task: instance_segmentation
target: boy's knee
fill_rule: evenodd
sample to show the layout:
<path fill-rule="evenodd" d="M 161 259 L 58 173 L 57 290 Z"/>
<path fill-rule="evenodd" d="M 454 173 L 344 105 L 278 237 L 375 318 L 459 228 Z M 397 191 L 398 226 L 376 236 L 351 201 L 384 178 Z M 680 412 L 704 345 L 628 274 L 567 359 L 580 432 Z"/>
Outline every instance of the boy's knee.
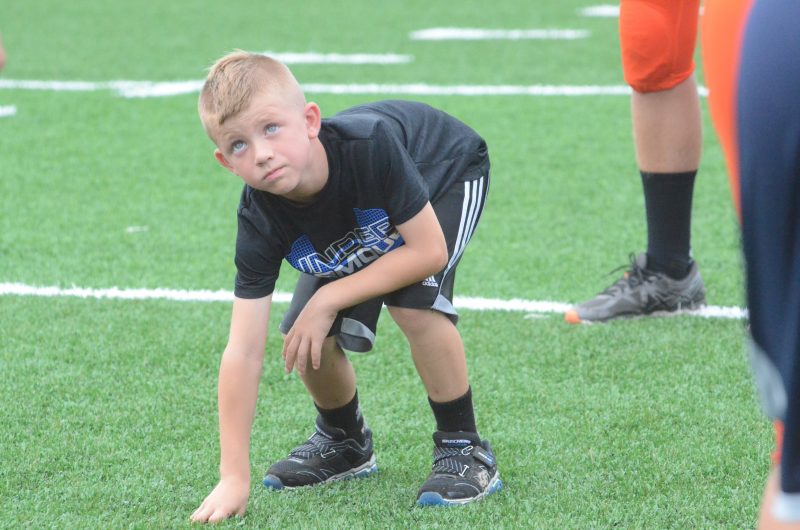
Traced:
<path fill-rule="evenodd" d="M 429 309 L 417 309 L 392 306 L 387 306 L 388 311 L 397 325 L 406 333 L 428 328 L 432 318 L 436 318 L 437 313 Z"/>
<path fill-rule="evenodd" d="M 338 344 L 335 336 L 328 336 L 323 342 L 321 349 L 323 355 L 334 354 L 344 354 L 343 350 Z"/>
<path fill-rule="evenodd" d="M 321 352 L 323 357 L 330 354 L 344 354 L 344 352 L 337 342 L 336 337 L 334 336 L 328 336 L 323 342 L 321 346 Z M 308 364 L 311 367 L 311 359 L 309 355 Z M 286 334 L 282 334 L 283 338 L 286 339 Z"/>

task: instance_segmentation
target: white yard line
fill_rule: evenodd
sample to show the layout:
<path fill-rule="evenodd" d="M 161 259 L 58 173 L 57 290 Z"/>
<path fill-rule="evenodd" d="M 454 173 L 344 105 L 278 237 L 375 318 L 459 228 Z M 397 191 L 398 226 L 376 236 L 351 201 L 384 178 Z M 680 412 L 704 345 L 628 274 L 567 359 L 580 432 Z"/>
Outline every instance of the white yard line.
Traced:
<path fill-rule="evenodd" d="M 412 62 L 414 58 L 410 55 L 394 54 L 367 54 L 363 53 L 353 54 L 306 52 L 299 53 L 295 52 L 284 52 L 264 51 L 263 54 L 274 58 L 286 64 L 383 64 L 387 65 L 392 64 L 406 64 Z"/>
<path fill-rule="evenodd" d="M 302 85 L 306 91 L 312 93 L 355 94 L 420 95 L 486 96 L 594 96 L 627 95 L 631 93 L 628 86 L 570 85 L 432 85 L 422 83 L 393 85 L 387 84 L 308 84 Z"/>
<path fill-rule="evenodd" d="M 308 83 L 302 85 L 306 92 L 319 94 L 406 95 L 498 96 L 617 96 L 630 94 L 629 87 L 622 85 L 454 85 L 432 85 L 423 83 L 401 84 L 346 84 Z M 159 97 L 173 96 L 199 92 L 203 81 L 182 81 L 162 82 L 118 80 L 105 82 L 24 80 L 0 79 L 0 90 L 47 90 L 60 92 L 69 91 L 87 92 L 105 90 L 116 91 L 120 96 L 128 98 Z"/>
<path fill-rule="evenodd" d="M 619 5 L 597 5 L 583 8 L 579 10 L 580 14 L 587 17 L 606 17 L 610 18 L 619 16 Z"/>
<path fill-rule="evenodd" d="M 102 82 L 82 81 L 30 80 L 0 79 L 0 89 L 19 90 L 39 90 L 61 92 L 89 92 L 107 90 L 112 90 L 124 97 L 135 97 L 140 93 L 152 97 L 157 96 L 176 95 L 185 93 L 198 92 L 202 85 L 202 81 L 179 81 L 167 82 L 133 81 L 122 80 Z"/>
<path fill-rule="evenodd" d="M 422 83 L 400 84 L 350 84 L 306 83 L 301 86 L 307 93 L 314 94 L 388 95 L 441 96 L 530 96 L 534 97 L 551 96 L 581 97 L 586 96 L 625 96 L 630 94 L 630 88 L 625 85 L 433 85 Z M 199 92 L 204 81 L 181 81 L 161 82 L 120 80 L 104 82 L 23 80 L 0 79 L 0 90 L 28 90 L 75 91 L 81 92 L 107 90 L 116 91 L 119 96 L 130 98 L 167 97 Z M 699 87 L 700 96 L 707 96 L 707 89 Z"/>
<path fill-rule="evenodd" d="M 579 12 L 582 16 L 591 17 L 610 18 L 619 17 L 620 8 L 619 5 L 599 5 L 595 6 L 592 6 L 579 9 Z M 704 13 L 704 6 L 699 7 L 699 14 L 701 17 Z"/>
<path fill-rule="evenodd" d="M 6 105 L 4 106 L 0 106 L 0 117 L 9 117 L 13 116 L 17 113 L 17 109 L 16 106 L 12 105 Z"/>
<path fill-rule="evenodd" d="M 493 29 L 469 28 L 438 27 L 414 31 L 409 34 L 409 38 L 413 40 L 572 40 L 588 38 L 590 31 L 580 29 L 511 29 L 507 30 Z"/>
<path fill-rule="evenodd" d="M 81 298 L 133 300 L 166 300 L 184 302 L 229 302 L 233 300 L 233 293 L 223 290 L 212 291 L 208 290 L 149 289 L 110 288 L 98 289 L 73 287 L 69 288 L 32 286 L 19 283 L 0 283 L 0 296 L 76 297 Z M 457 309 L 483 311 L 507 311 L 543 314 L 548 313 L 562 313 L 570 308 L 571 304 L 562 302 L 472 297 L 457 297 L 453 300 Z M 746 317 L 746 310 L 736 307 L 709 306 L 699 310 L 684 312 L 688 315 L 708 318 L 741 319 Z M 275 292 L 272 299 L 276 302 L 290 302 L 291 293 Z"/>

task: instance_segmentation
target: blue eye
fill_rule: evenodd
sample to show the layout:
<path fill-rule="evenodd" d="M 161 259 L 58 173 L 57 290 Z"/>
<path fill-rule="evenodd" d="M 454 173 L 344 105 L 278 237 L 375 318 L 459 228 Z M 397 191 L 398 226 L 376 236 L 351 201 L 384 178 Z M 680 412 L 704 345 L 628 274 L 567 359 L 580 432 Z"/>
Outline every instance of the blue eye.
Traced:
<path fill-rule="evenodd" d="M 231 144 L 231 152 L 236 153 L 240 152 L 246 147 L 246 143 L 240 140 L 237 140 Z"/>
<path fill-rule="evenodd" d="M 265 128 L 265 133 L 268 134 L 274 134 L 278 132 L 280 128 L 277 124 L 268 124 Z"/>

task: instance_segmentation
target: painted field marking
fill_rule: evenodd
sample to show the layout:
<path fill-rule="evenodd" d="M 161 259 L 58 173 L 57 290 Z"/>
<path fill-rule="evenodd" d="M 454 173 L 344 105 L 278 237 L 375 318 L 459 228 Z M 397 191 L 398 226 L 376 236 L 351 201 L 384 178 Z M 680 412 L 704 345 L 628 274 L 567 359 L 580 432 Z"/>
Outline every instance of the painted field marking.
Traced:
<path fill-rule="evenodd" d="M 12 105 L 6 105 L 4 106 L 0 106 L 0 117 L 9 117 L 13 116 L 17 113 L 17 109 L 16 106 Z"/>
<path fill-rule="evenodd" d="M 18 283 L 0 283 L 0 296 L 76 297 L 80 298 L 132 300 L 166 300 L 184 302 L 232 302 L 233 292 L 222 290 L 183 290 L 159 288 L 153 289 L 134 289 L 113 287 L 104 289 L 82 288 L 77 287 L 63 288 L 53 286 L 45 287 L 34 286 Z M 536 313 L 563 313 L 572 307 L 570 303 L 547 301 L 538 301 L 519 299 L 505 299 L 474 297 L 462 297 L 456 296 L 453 303 L 458 309 L 482 311 L 502 311 Z M 736 307 L 710 306 L 701 309 L 682 313 L 687 315 L 707 318 L 736 319 L 746 318 L 746 310 Z M 291 293 L 275 292 L 272 301 L 284 303 L 291 301 Z"/>
<path fill-rule="evenodd" d="M 593 96 L 628 96 L 632 90 L 626 85 L 433 85 L 422 83 L 398 84 L 350 84 L 306 83 L 301 85 L 306 93 L 321 94 L 387 95 L 478 96 L 563 96 L 570 97 Z M 204 81 L 180 81 L 162 82 L 121 80 L 104 82 L 23 80 L 0 79 L 0 90 L 47 90 L 60 92 L 67 91 L 87 92 L 105 90 L 111 90 L 125 98 L 169 97 L 199 92 Z M 707 88 L 701 87 L 697 90 L 702 97 L 707 96 Z"/>
<path fill-rule="evenodd" d="M 311 93 L 352 94 L 428 95 L 479 96 L 573 96 L 630 95 L 630 88 L 626 86 L 575 85 L 432 85 L 421 83 L 392 85 L 388 84 L 303 84 L 304 90 Z"/>
<path fill-rule="evenodd" d="M 329 53 L 307 52 L 282 52 L 267 51 L 259 53 L 267 55 L 280 61 L 286 64 L 383 64 L 387 65 L 394 64 L 406 64 L 413 61 L 414 57 L 410 55 L 394 54 L 368 54 L 364 53 L 352 54 Z"/>
<path fill-rule="evenodd" d="M 610 18 L 619 16 L 619 5 L 597 5 L 583 8 L 579 10 L 580 14 L 587 17 L 606 17 Z"/>
<path fill-rule="evenodd" d="M 485 85 L 431 85 L 423 83 L 399 84 L 338 84 L 306 83 L 301 86 L 307 93 L 326 94 L 447 95 L 472 96 L 585 96 L 630 95 L 630 88 L 623 85 Z M 69 91 L 84 92 L 111 90 L 126 98 L 165 97 L 199 92 L 204 81 L 174 81 L 170 82 L 128 81 L 123 80 L 103 82 L 22 80 L 0 79 L 0 89 L 17 90 L 47 90 L 61 92 Z"/>
<path fill-rule="evenodd" d="M 440 27 L 414 31 L 409 34 L 409 38 L 413 40 L 569 40 L 584 39 L 590 35 L 589 30 L 575 29 L 511 29 L 507 30 L 493 29 L 467 28 Z"/>
<path fill-rule="evenodd" d="M 596 6 L 592 6 L 580 9 L 579 13 L 584 16 L 589 17 L 595 17 L 608 18 L 619 17 L 620 9 L 619 5 L 598 5 Z M 701 17 L 704 13 L 704 6 L 700 6 L 699 11 Z"/>

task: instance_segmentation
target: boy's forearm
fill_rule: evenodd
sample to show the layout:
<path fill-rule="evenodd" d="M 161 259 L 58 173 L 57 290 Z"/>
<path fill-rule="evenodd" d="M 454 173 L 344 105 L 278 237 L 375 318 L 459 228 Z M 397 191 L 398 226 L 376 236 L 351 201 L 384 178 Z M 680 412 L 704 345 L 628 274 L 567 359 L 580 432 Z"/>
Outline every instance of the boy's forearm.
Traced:
<path fill-rule="evenodd" d="M 319 290 L 334 305 L 337 311 L 357 304 L 371 298 L 395 291 L 435 274 L 444 268 L 447 256 L 417 248 L 402 246 L 381 257 L 367 267 L 357 273 L 330 283 Z"/>
<path fill-rule="evenodd" d="M 250 436 L 257 398 L 259 382 L 263 365 L 263 355 L 239 355 L 226 351 L 220 364 L 218 395 L 221 458 L 220 463 L 221 478 L 232 477 L 249 480 L 250 469 L 249 464 L 249 452 Z"/>
<path fill-rule="evenodd" d="M 419 212 L 410 219 L 395 226 L 406 244 L 385 254 L 359 272 L 330 283 L 319 289 L 318 294 L 326 309 L 338 311 L 375 297 L 392 292 L 422 280 L 444 269 L 449 259 L 447 245 L 443 232 L 431 204 L 427 203 Z"/>

